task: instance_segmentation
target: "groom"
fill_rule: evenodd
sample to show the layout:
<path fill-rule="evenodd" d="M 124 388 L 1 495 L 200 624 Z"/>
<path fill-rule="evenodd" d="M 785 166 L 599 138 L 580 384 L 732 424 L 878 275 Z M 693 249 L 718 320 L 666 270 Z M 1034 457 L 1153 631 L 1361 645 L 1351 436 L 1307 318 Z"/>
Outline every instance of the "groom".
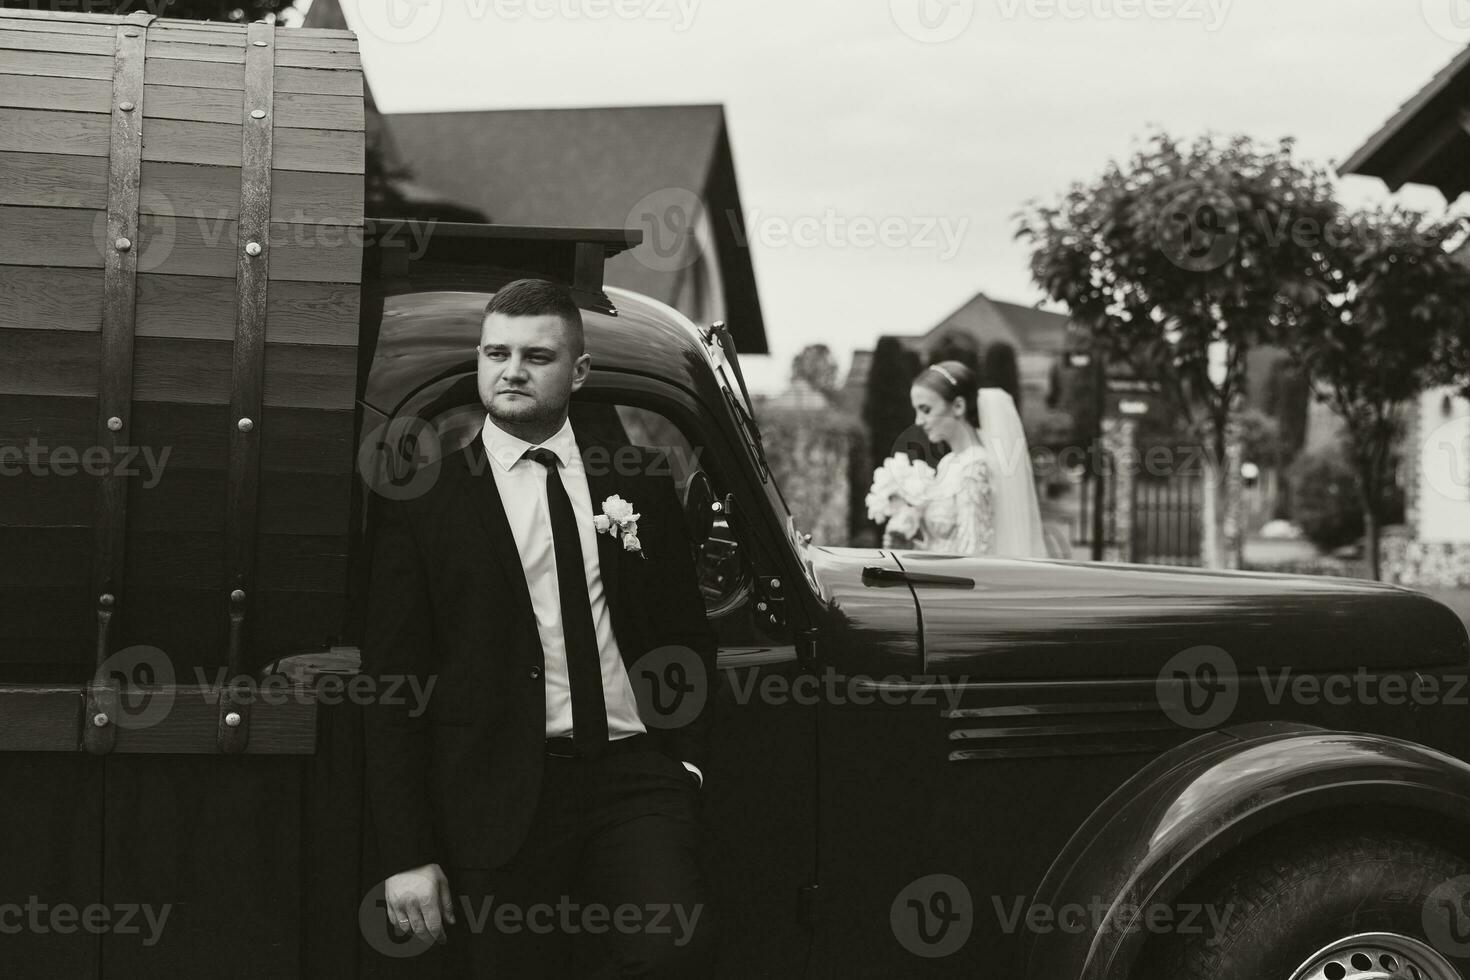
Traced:
<path fill-rule="evenodd" d="M 708 690 L 695 721 L 675 727 L 635 700 L 630 672 L 643 654 L 672 646 L 713 680 L 715 641 L 704 615 L 687 529 L 672 481 L 650 451 L 599 443 L 569 425 L 568 402 L 589 376 L 581 315 L 566 288 L 525 278 L 503 287 L 486 306 L 478 349 L 478 392 L 487 414 L 484 426 L 463 452 L 447 456 L 430 491 L 412 500 L 385 501 L 376 539 L 362 671 L 376 678 L 437 678 L 428 710 L 376 702 L 365 711 L 367 786 L 383 868 L 386 912 L 397 929 L 440 944 L 457 977 L 681 976 L 701 973 L 709 940 L 698 854 Z M 630 503 L 637 527 L 593 518 L 606 512 L 626 516 L 613 496 Z"/>

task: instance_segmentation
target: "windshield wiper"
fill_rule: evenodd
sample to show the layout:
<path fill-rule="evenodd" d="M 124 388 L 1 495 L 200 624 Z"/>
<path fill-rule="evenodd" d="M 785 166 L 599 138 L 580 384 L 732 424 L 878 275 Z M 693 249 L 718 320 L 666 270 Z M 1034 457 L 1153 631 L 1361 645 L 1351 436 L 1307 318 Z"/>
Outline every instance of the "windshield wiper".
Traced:
<path fill-rule="evenodd" d="M 706 342 L 718 344 L 721 349 L 723 363 L 717 368 L 727 387 L 727 393 L 731 387 L 730 379 L 723 368 L 725 364 L 732 366 L 741 399 L 727 394 L 728 400 L 736 412 L 749 444 L 759 465 L 762 482 L 769 482 L 771 468 L 764 451 L 763 438 L 758 425 L 750 408 L 752 404 L 731 333 L 725 321 L 716 321 L 706 329 Z"/>

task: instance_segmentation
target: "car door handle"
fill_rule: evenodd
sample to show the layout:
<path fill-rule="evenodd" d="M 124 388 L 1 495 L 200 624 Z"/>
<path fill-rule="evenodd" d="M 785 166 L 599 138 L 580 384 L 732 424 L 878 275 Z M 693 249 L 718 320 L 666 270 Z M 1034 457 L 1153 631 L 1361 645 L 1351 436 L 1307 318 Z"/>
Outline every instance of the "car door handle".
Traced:
<path fill-rule="evenodd" d="M 867 566 L 862 569 L 862 581 L 867 585 L 879 586 L 890 584 L 905 584 L 943 586 L 962 588 L 974 588 L 975 583 L 972 578 L 923 572 L 914 572 L 877 566 Z"/>

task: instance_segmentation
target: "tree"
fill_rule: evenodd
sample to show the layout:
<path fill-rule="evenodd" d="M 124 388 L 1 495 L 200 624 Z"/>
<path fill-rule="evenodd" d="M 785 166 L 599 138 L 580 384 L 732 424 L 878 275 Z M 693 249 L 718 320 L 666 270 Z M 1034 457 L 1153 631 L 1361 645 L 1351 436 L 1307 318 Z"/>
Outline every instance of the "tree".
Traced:
<path fill-rule="evenodd" d="M 805 347 L 793 359 L 791 373 L 792 381 L 804 381 L 815 390 L 830 397 L 837 389 L 837 367 L 836 362 L 828 346 L 824 344 L 812 344 Z"/>
<path fill-rule="evenodd" d="M 292 0 L 41 0 L 0 0 L 0 7 L 21 8 L 122 15 L 140 11 L 154 14 L 161 17 L 246 23 L 264 19 L 273 22 L 279 13 L 292 5 Z"/>
<path fill-rule="evenodd" d="M 1446 334 L 1457 328 L 1470 301 L 1470 272 L 1455 261 L 1445 243 L 1465 234 L 1466 218 L 1429 219 L 1422 213 L 1396 207 L 1355 215 L 1331 250 L 1336 288 L 1303 312 L 1287 343 L 1310 376 L 1316 396 L 1343 420 L 1365 531 L 1369 567 L 1374 578 L 1380 575 L 1379 533 L 1392 476 L 1392 456 L 1403 430 L 1405 406 L 1433 382 L 1436 349 Z"/>
<path fill-rule="evenodd" d="M 927 352 L 925 364 L 930 365 L 948 360 L 958 361 L 973 370 L 977 378 L 981 377 L 980 362 L 980 354 L 977 343 L 968 334 L 950 333 L 942 337 L 940 341 Z"/>
<path fill-rule="evenodd" d="M 982 386 L 1001 388 L 1012 396 L 1019 414 L 1021 408 L 1021 391 L 1017 358 L 1014 347 L 1007 342 L 995 342 L 985 349 Z"/>
<path fill-rule="evenodd" d="M 1470 308 L 1455 310 L 1443 309 L 1439 318 L 1439 327 L 1428 375 L 1430 382 L 1435 385 L 1445 385 L 1455 388 L 1461 397 L 1470 399 Z M 1460 268 L 1470 267 L 1470 251 L 1463 243 L 1453 259 Z"/>
<path fill-rule="evenodd" d="M 1291 358 L 1282 358 L 1273 364 L 1268 375 L 1263 400 L 1264 409 L 1267 415 L 1276 421 L 1279 431 L 1280 466 L 1289 463 L 1301 449 L 1305 442 L 1311 392 L 1310 381 L 1305 371 Z"/>
<path fill-rule="evenodd" d="M 1127 364 L 1138 376 L 1158 381 L 1189 437 L 1205 450 L 1203 556 L 1210 567 L 1235 565 L 1240 502 L 1225 474 L 1233 418 L 1241 405 L 1247 353 L 1257 345 L 1279 341 L 1298 309 L 1327 292 L 1322 277 L 1329 271 L 1311 231 L 1326 229 L 1338 212 L 1326 172 L 1295 161 L 1291 139 L 1266 148 L 1241 135 L 1224 140 L 1208 134 L 1185 146 L 1163 132 L 1149 137 L 1124 166 L 1113 162 L 1090 184 L 1075 183 L 1053 207 L 1031 202 L 1018 217 L 1017 236 L 1032 244 L 1031 273 L 1048 297 L 1065 304 L 1073 320 L 1111 362 Z"/>
<path fill-rule="evenodd" d="M 921 368 L 916 352 L 905 350 L 896 337 L 881 337 L 875 348 L 867 381 L 862 410 L 862 420 L 869 436 L 870 460 L 875 468 L 896 451 L 905 451 L 915 456 L 928 453 L 928 442 L 913 424 L 913 412 L 910 406 L 909 389 Z"/>

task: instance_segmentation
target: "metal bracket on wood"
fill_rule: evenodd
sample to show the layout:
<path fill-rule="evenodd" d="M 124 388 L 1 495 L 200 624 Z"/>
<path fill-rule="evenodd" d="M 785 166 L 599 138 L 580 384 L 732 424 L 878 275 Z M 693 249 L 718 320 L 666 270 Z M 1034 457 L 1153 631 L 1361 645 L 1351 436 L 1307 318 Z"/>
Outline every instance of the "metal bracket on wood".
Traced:
<path fill-rule="evenodd" d="M 102 755 L 110 753 L 115 746 L 120 704 L 120 686 L 116 679 L 104 673 L 102 669 L 107 657 L 107 645 L 114 608 L 114 596 L 105 593 L 98 598 L 96 610 L 98 639 L 94 675 L 85 689 L 80 741 L 83 748 L 91 754 Z"/>
<path fill-rule="evenodd" d="M 230 628 L 228 687 L 221 692 L 218 743 L 221 752 L 243 752 L 249 733 L 249 702 L 236 697 L 250 658 L 251 620 L 247 613 L 256 601 L 254 582 L 256 551 L 270 249 L 271 180 L 274 111 L 273 86 L 275 27 L 255 22 L 248 26 L 245 51 L 241 175 L 236 281 L 237 315 L 233 347 L 226 535 Z"/>
<path fill-rule="evenodd" d="M 217 748 L 226 755 L 242 753 L 248 745 L 251 700 L 249 688 L 243 676 L 244 637 L 246 594 L 238 588 L 230 594 L 230 608 L 229 661 L 226 678 L 218 694 Z"/>
<path fill-rule="evenodd" d="M 130 428 L 135 320 L 137 260 L 140 247 L 138 228 L 147 25 L 155 18 L 150 14 L 134 14 L 116 27 L 111 107 L 106 234 L 100 243 L 103 254 L 103 306 L 100 326 L 97 443 L 117 457 L 134 438 Z M 125 566 L 127 475 L 121 470 L 98 478 L 94 522 L 93 595 L 97 596 L 94 674 L 87 688 L 80 743 L 91 753 L 106 754 L 115 744 L 119 686 L 102 672 L 109 654 Z"/>

